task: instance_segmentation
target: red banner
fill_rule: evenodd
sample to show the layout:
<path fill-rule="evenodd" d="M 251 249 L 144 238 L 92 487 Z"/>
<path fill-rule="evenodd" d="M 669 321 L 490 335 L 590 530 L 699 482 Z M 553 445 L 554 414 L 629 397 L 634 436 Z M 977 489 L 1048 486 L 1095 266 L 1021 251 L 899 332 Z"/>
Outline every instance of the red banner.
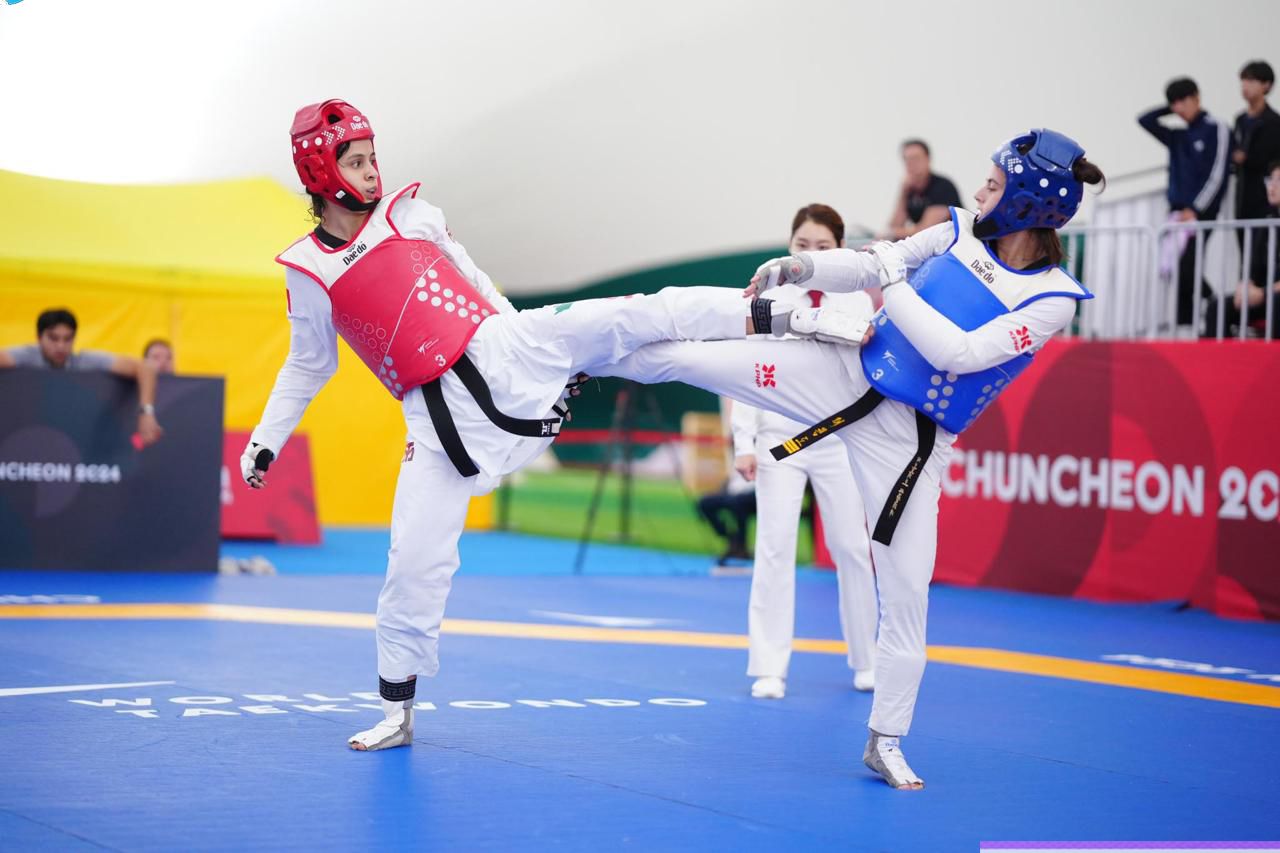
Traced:
<path fill-rule="evenodd" d="M 267 539 L 289 544 L 319 544 L 320 536 L 316 512 L 308 437 L 297 433 L 290 439 L 286 453 L 272 463 L 268 474 L 269 488 L 258 490 L 251 489 L 242 483 L 239 472 L 239 458 L 249 440 L 249 432 L 227 432 L 224 437 L 222 481 L 222 508 L 221 535 L 225 538 Z"/>
<path fill-rule="evenodd" d="M 1116 343 L 1052 342 L 1034 364 L 961 438 L 944 477 L 936 580 L 1111 601 L 1183 600 L 1226 616 L 1280 620 L 1280 449 L 1274 440 L 1280 424 L 1280 345 L 1260 342 Z"/>

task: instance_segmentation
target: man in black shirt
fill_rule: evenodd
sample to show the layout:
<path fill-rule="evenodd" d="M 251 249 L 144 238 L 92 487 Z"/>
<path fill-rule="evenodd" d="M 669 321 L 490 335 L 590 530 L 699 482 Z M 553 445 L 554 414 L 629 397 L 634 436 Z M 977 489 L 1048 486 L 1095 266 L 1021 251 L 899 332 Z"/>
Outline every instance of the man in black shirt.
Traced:
<path fill-rule="evenodd" d="M 1268 201 L 1264 182 L 1270 164 L 1280 159 L 1280 116 L 1267 104 L 1266 97 L 1274 84 L 1274 71 L 1266 61 L 1254 60 L 1245 64 L 1240 73 L 1241 93 L 1248 107 L 1235 118 L 1232 159 L 1236 174 L 1236 219 L 1258 219 L 1274 215 Z M 1251 246 L 1256 257 L 1261 256 L 1267 233 L 1266 229 L 1254 228 Z M 1245 228 L 1237 231 L 1238 245 L 1244 250 Z"/>
<path fill-rule="evenodd" d="M 1247 279 L 1241 283 L 1234 294 L 1225 301 L 1224 330 L 1227 336 L 1237 336 L 1247 303 L 1248 326 L 1259 329 L 1271 340 L 1280 339 L 1280 225 L 1274 229 L 1254 228 L 1248 261 Z M 1267 207 L 1255 218 L 1280 217 L 1280 158 L 1271 163 L 1267 175 L 1259 181 L 1263 188 L 1263 197 Z M 1216 299 L 1209 302 L 1206 317 L 1207 333 L 1216 335 L 1218 303 Z M 1268 304 L 1270 301 L 1272 314 L 1269 333 L 1266 327 Z M 1268 230 L 1275 230 L 1275 242 L 1270 242 Z"/>
<path fill-rule="evenodd" d="M 1266 61 L 1250 61 L 1240 71 L 1241 93 L 1248 107 L 1235 118 L 1233 134 L 1234 148 L 1232 159 L 1237 171 L 1236 217 L 1242 219 L 1266 218 L 1270 211 L 1264 182 L 1269 164 L 1280 159 L 1280 115 L 1268 105 L 1266 98 L 1274 82 L 1274 71 Z"/>
<path fill-rule="evenodd" d="M 906 172 L 897 205 L 886 232 L 879 236 L 883 239 L 895 240 L 902 239 L 933 225 L 947 221 L 950 215 L 948 207 L 961 207 L 961 201 L 955 186 L 948 178 L 931 172 L 929 148 L 923 140 L 911 139 L 902 143 L 901 152 Z"/>

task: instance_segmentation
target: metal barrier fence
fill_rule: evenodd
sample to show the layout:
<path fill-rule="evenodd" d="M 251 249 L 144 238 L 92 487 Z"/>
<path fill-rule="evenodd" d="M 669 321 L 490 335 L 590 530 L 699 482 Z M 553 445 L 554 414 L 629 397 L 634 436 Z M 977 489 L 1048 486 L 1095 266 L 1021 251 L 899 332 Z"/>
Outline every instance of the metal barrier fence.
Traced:
<path fill-rule="evenodd" d="M 1222 220 L 1199 222 L 1169 222 L 1156 226 L 1137 224 L 1099 224 L 1067 227 L 1060 232 L 1067 250 L 1067 269 L 1098 297 L 1081 304 L 1075 335 L 1094 339 L 1139 339 L 1257 337 L 1276 339 L 1280 298 L 1274 286 L 1280 274 L 1277 252 L 1280 248 L 1280 219 Z M 1178 323 L 1179 286 L 1190 292 L 1191 321 Z M 1260 304 L 1250 305 L 1248 281 L 1261 291 Z"/>

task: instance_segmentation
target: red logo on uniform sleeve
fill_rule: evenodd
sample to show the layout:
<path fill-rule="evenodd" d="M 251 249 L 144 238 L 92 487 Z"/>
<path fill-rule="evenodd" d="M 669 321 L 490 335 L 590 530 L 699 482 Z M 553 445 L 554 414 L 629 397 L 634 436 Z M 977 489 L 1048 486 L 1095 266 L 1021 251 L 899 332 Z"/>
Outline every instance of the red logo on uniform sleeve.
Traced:
<path fill-rule="evenodd" d="M 776 370 L 776 365 L 756 363 L 755 368 L 756 387 L 778 387 L 775 376 Z"/>
<path fill-rule="evenodd" d="M 414 456 L 415 445 L 413 441 L 408 441 L 406 445 L 403 462 L 409 462 L 413 460 Z"/>
<path fill-rule="evenodd" d="M 1033 342 L 1028 329 L 1025 325 L 1019 328 L 1009 331 L 1016 352 L 1020 353 L 1032 346 Z"/>

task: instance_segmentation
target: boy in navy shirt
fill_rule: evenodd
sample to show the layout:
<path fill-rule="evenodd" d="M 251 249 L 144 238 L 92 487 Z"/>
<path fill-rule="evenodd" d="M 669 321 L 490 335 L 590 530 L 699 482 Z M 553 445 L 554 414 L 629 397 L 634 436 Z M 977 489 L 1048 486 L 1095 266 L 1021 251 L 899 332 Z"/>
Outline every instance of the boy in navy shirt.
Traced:
<path fill-rule="evenodd" d="M 1156 108 L 1138 117 L 1139 124 L 1169 149 L 1169 175 L 1167 195 L 1171 211 L 1176 219 L 1183 221 L 1201 221 L 1217 219 L 1226 186 L 1227 168 L 1231 146 L 1229 129 L 1202 109 L 1197 85 L 1190 78 L 1178 78 L 1166 87 L 1167 106 Z M 1194 320 L 1196 241 L 1192 234 L 1180 256 L 1178 280 L 1177 321 L 1178 326 L 1190 326 Z M 1169 128 L 1160 120 L 1171 114 L 1181 119 L 1186 128 Z M 1202 279 L 1199 292 L 1202 297 L 1213 295 Z"/>

